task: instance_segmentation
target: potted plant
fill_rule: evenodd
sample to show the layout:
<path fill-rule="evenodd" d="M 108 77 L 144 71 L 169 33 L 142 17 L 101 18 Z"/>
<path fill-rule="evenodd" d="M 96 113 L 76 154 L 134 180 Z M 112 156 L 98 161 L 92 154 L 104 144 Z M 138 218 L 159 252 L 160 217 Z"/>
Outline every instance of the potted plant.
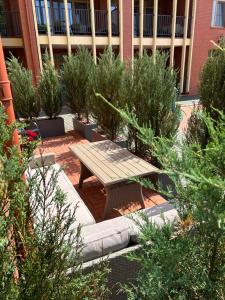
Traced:
<path fill-rule="evenodd" d="M 40 132 L 42 138 L 57 136 L 64 135 L 65 133 L 64 121 L 62 117 L 58 117 L 62 109 L 62 104 L 61 89 L 59 80 L 59 76 L 56 70 L 50 61 L 49 57 L 47 53 L 45 53 L 43 63 L 43 68 L 38 85 L 38 91 L 41 101 L 41 106 L 47 117 L 47 118 L 40 119 L 37 121 L 39 126 Z"/>
<path fill-rule="evenodd" d="M 123 95 L 123 91 L 125 79 L 125 68 L 123 63 L 113 52 L 111 48 L 107 48 L 104 52 L 99 59 L 98 63 L 94 71 L 93 78 L 93 85 L 94 91 L 104 96 L 110 103 L 116 107 L 121 108 L 124 106 Z M 98 97 L 93 97 L 92 104 L 92 110 L 95 117 L 98 125 L 98 129 L 93 131 L 93 141 L 100 140 L 106 138 L 111 140 L 126 148 L 127 144 L 126 138 L 124 138 L 123 123 L 120 115 L 109 106 L 105 103 Z"/>
<path fill-rule="evenodd" d="M 176 87 L 176 72 L 172 68 L 167 66 L 168 56 L 164 53 L 157 53 L 155 57 L 149 56 L 145 53 L 142 57 L 136 58 L 133 63 L 133 70 L 132 68 L 127 72 L 126 85 L 125 92 L 126 90 L 126 99 L 129 99 L 128 106 L 138 121 L 141 126 L 150 127 L 153 131 L 155 137 L 160 137 L 171 138 L 176 135 L 180 121 L 180 110 L 179 106 L 174 104 L 179 96 Z M 129 147 L 135 154 L 143 156 L 149 155 L 153 164 L 157 164 L 151 153 L 151 149 L 147 146 L 139 139 L 137 130 L 131 126 L 129 126 Z"/>
<path fill-rule="evenodd" d="M 75 55 L 69 57 L 65 57 L 61 75 L 62 80 L 62 84 L 63 96 L 65 102 L 71 109 L 75 116 L 73 119 L 74 130 L 76 130 L 83 136 L 91 142 L 92 129 L 96 127 L 96 123 L 93 123 L 93 119 L 90 115 L 90 99 L 93 93 L 92 90 L 92 77 L 94 66 L 93 58 L 87 48 L 80 47 Z"/>
<path fill-rule="evenodd" d="M 28 126 L 30 122 L 38 117 L 40 112 L 40 101 L 38 95 L 37 97 L 36 89 L 32 82 L 32 72 L 23 67 L 21 63 L 12 55 L 7 61 L 7 68 L 9 76 L 11 83 L 14 101 L 14 106 L 16 115 L 20 118 L 24 119 Z"/>

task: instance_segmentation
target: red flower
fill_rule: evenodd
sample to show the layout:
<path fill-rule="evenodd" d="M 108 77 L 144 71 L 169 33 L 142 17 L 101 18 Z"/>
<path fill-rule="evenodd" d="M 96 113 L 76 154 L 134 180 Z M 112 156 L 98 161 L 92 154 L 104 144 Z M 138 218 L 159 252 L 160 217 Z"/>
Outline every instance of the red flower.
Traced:
<path fill-rule="evenodd" d="M 28 136 L 34 138 L 35 138 L 39 135 L 31 130 L 26 130 L 27 137 Z"/>
<path fill-rule="evenodd" d="M 34 140 L 34 138 L 30 136 L 29 135 L 28 140 L 29 142 L 33 142 Z"/>

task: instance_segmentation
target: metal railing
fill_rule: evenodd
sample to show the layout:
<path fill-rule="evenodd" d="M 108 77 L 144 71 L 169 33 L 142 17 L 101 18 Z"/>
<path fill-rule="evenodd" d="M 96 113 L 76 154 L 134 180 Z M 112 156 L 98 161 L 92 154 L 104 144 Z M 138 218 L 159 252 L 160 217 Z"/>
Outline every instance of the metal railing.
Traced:
<path fill-rule="evenodd" d="M 184 35 L 184 18 L 185 20 L 184 16 L 177 16 L 176 19 L 176 32 L 175 36 L 179 38 L 179 37 L 183 37 Z"/>
<path fill-rule="evenodd" d="M 134 13 L 134 37 L 138 37 L 140 33 L 139 24 L 139 13 Z"/>
<path fill-rule="evenodd" d="M 116 9 L 112 11 L 111 14 L 112 31 L 112 35 L 114 36 L 118 36 L 119 34 L 119 16 L 118 9 Z"/>
<path fill-rule="evenodd" d="M 1 11 L 0 14 L 0 34 L 4 37 L 20 37 L 21 35 L 21 29 L 19 13 L 14 11 Z"/>
<path fill-rule="evenodd" d="M 108 30 L 107 15 L 107 11 L 105 10 L 95 10 L 95 27 L 96 35 L 99 35 L 104 36 L 108 35 Z"/>
<path fill-rule="evenodd" d="M 170 15 L 158 15 L 158 21 L 157 36 L 162 37 L 167 37 L 171 36 L 172 30 L 172 16 Z"/>
<path fill-rule="evenodd" d="M 143 17 L 143 23 L 144 21 L 143 28 L 143 36 L 146 37 L 153 36 L 153 15 L 151 14 L 144 14 Z"/>
<path fill-rule="evenodd" d="M 86 9 L 77 9 L 75 10 L 69 10 L 69 21 L 71 25 L 70 26 L 70 34 L 75 35 L 91 35 L 91 21 L 90 10 Z"/>
<path fill-rule="evenodd" d="M 65 9 L 63 8 L 59 9 L 51 9 L 50 21 L 51 27 L 51 31 L 53 35 L 64 35 L 66 34 L 66 30 L 65 13 Z"/>
<path fill-rule="evenodd" d="M 172 31 L 172 16 L 170 15 L 158 15 L 157 34 L 158 37 L 171 37 Z M 152 37 L 153 35 L 153 14 L 144 14 L 143 17 L 143 36 L 146 37 Z M 184 35 L 184 27 L 185 17 L 183 16 L 177 16 L 176 19 L 176 27 L 175 36 L 178 38 L 182 38 Z M 134 16 L 134 36 L 137 37 L 140 35 L 139 26 L 139 17 L 140 19 L 139 13 L 135 13 Z M 190 37 L 191 33 L 191 20 L 192 22 L 191 16 L 188 21 L 188 30 L 187 34 L 188 38 Z"/>

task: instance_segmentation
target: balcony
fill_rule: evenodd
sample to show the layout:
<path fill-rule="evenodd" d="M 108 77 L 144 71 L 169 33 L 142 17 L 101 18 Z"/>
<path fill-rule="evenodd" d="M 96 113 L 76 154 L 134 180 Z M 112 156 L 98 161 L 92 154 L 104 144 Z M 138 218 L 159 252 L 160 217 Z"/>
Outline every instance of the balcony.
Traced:
<path fill-rule="evenodd" d="M 80 9 L 68 8 L 70 35 L 92 35 L 91 24 L 91 13 L 89 9 Z M 65 9 L 63 8 L 61 9 L 50 9 L 50 19 L 51 35 L 66 35 Z M 108 19 L 107 10 L 95 10 L 94 17 L 95 15 L 95 28 L 96 36 L 108 36 Z M 38 30 L 39 34 L 47 34 L 47 29 L 45 11 L 44 7 L 36 7 L 36 11 L 38 24 Z M 112 31 L 112 36 L 119 36 L 119 17 L 118 10 L 114 9 L 111 13 Z"/>
<path fill-rule="evenodd" d="M 21 30 L 19 13 L 18 12 L 10 11 L 4 11 L 0 12 L 0 33 L 2 37 L 20 37 L 21 35 Z"/>
<path fill-rule="evenodd" d="M 158 15 L 158 19 L 157 34 L 158 37 L 171 37 L 172 31 L 172 16 L 170 15 Z M 152 37 L 153 35 L 153 14 L 144 14 L 143 17 L 143 36 L 146 37 Z M 184 23 L 185 17 L 183 16 L 177 16 L 176 19 L 176 27 L 175 36 L 178 38 L 183 38 L 184 34 Z M 139 37 L 140 33 L 139 24 L 139 17 L 140 19 L 139 13 L 135 13 L 134 16 L 134 35 L 135 37 Z M 190 37 L 191 19 L 192 18 L 189 18 L 188 27 L 188 37 Z"/>

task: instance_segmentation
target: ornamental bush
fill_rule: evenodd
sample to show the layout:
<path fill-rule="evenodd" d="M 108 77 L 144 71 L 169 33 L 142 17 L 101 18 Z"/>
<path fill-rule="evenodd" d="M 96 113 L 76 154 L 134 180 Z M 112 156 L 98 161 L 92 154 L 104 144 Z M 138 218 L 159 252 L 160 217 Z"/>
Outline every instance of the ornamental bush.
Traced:
<path fill-rule="evenodd" d="M 207 113 L 209 113 L 212 118 L 217 119 L 218 115 L 217 111 L 215 109 L 221 110 L 221 111 L 225 112 L 225 50 L 215 49 L 212 56 L 209 57 L 203 67 L 200 76 L 200 85 L 199 89 L 200 97 L 200 102 L 202 105 L 203 109 L 205 109 Z"/>
<path fill-rule="evenodd" d="M 56 118 L 60 113 L 61 112 L 63 103 L 62 104 L 61 89 L 59 77 L 59 76 L 55 68 L 50 61 L 48 53 L 46 52 L 44 56 L 43 63 L 43 68 L 38 85 L 38 91 L 40 98 L 41 102 L 41 106 L 46 115 L 51 119 Z"/>
<path fill-rule="evenodd" d="M 7 116 L 3 113 L 3 109 L 0 105 L 0 225 L 0 287 L 2 300 L 31 299 L 37 300 L 44 299 L 88 299 L 92 300 L 99 299 L 107 299 L 107 291 L 105 287 L 107 266 L 101 266 L 93 271 L 93 273 L 84 274 L 81 268 L 81 262 L 80 253 L 83 247 L 80 235 L 80 228 L 75 227 L 76 210 L 71 210 L 66 201 L 66 195 L 57 186 L 57 180 L 58 172 L 54 172 L 51 178 L 45 178 L 50 167 L 42 167 L 34 174 L 30 174 L 27 185 L 24 180 L 24 173 L 28 166 L 29 156 L 32 149 L 20 153 L 17 147 L 9 147 L 9 142 L 16 125 L 6 126 Z M 28 144 L 32 146 L 36 146 L 33 142 Z M 40 186 L 44 187 L 42 192 Z M 54 210 L 55 214 L 50 214 Z"/>
<path fill-rule="evenodd" d="M 158 192 L 167 195 L 169 201 L 178 211 L 180 219 L 172 224 L 164 224 L 161 228 L 157 227 L 147 218 L 138 224 L 141 230 L 139 240 L 142 247 L 139 251 L 130 255 L 128 259 L 136 262 L 140 265 L 137 281 L 123 287 L 127 294 L 127 299 L 133 300 L 142 299 L 180 299 L 184 300 L 195 299 L 209 299 L 222 300 L 225 296 L 225 200 L 224 192 L 225 188 L 225 115 L 217 110 L 218 117 L 217 121 L 205 114 L 201 114 L 201 120 L 207 128 L 209 139 L 204 150 L 197 142 L 177 142 L 176 147 L 171 147 L 171 140 L 164 137 L 156 137 L 154 132 L 151 128 L 139 125 L 139 121 L 132 113 L 114 108 L 126 122 L 137 130 L 139 139 L 146 145 L 151 147 L 153 154 L 159 161 L 164 173 L 168 175 L 176 187 L 176 196 L 168 185 L 166 192 L 158 183 Z M 137 181 L 147 188 L 156 189 L 148 180 Z"/>
<path fill-rule="evenodd" d="M 93 79 L 92 77 L 94 91 L 103 95 L 107 98 L 110 103 L 117 107 L 121 108 L 124 106 L 123 95 L 124 84 L 125 76 L 125 70 L 124 65 L 121 61 L 119 57 L 114 54 L 111 48 L 107 48 L 104 52 L 99 59 L 97 64 L 93 73 Z M 92 108 L 91 108 L 99 126 L 107 136 L 109 139 L 114 140 L 118 137 L 122 130 L 123 124 L 121 117 L 112 109 L 98 98 L 99 97 L 94 97 L 92 103 Z"/>
<path fill-rule="evenodd" d="M 172 137 L 176 135 L 180 120 L 180 108 L 176 104 L 178 97 L 178 92 L 176 88 L 176 73 L 172 68 L 167 66 L 168 56 L 164 53 L 157 53 L 155 57 L 149 56 L 146 53 L 141 57 L 136 58 L 133 63 L 133 72 L 131 67 L 126 79 L 126 93 L 125 97 L 127 100 L 127 104 L 129 109 L 137 119 L 140 125 L 150 127 L 153 131 L 155 136 Z M 146 150 L 146 146 L 138 138 L 137 130 L 129 126 L 129 136 L 131 149 L 137 154 L 144 154 Z"/>
<path fill-rule="evenodd" d="M 88 49 L 84 47 L 80 47 L 75 55 L 73 55 L 64 58 L 64 61 L 61 74 L 63 93 L 63 98 L 65 99 L 65 103 L 70 107 L 74 114 L 77 114 L 79 120 L 84 116 L 89 123 L 90 105 L 90 100 L 93 94 L 92 87 L 92 75 L 94 66 L 94 62 L 92 57 Z"/>
<path fill-rule="evenodd" d="M 23 67 L 21 63 L 12 54 L 7 63 L 7 67 L 10 81 L 11 81 L 14 103 L 15 111 L 18 116 L 30 121 L 34 118 L 38 118 L 40 111 L 40 101 L 39 97 L 36 92 L 36 89 L 32 82 L 32 72 Z"/>
<path fill-rule="evenodd" d="M 219 116 L 217 122 L 203 114 L 201 118 L 209 133 L 209 140 L 204 150 L 198 143 L 189 143 L 177 144 L 177 148 L 170 148 L 170 140 L 163 138 L 147 139 L 153 135 L 150 129 L 144 128 L 134 125 L 138 131 L 143 142 L 148 144 L 150 142 L 156 156 L 160 162 L 165 173 L 169 175 L 176 187 L 177 194 L 175 200 L 173 194 L 167 193 L 169 199 L 176 207 L 180 216 L 180 221 L 171 225 L 165 225 L 161 228 L 156 228 L 149 220 L 142 224 L 140 239 L 143 249 L 138 255 L 133 255 L 128 258 L 135 260 L 140 264 L 141 269 L 136 285 L 125 287 L 129 299 L 218 299 L 224 299 L 225 293 L 225 205 L 224 197 L 225 183 L 225 115 L 217 111 Z M 144 182 L 145 187 L 153 187 L 149 182 Z"/>

